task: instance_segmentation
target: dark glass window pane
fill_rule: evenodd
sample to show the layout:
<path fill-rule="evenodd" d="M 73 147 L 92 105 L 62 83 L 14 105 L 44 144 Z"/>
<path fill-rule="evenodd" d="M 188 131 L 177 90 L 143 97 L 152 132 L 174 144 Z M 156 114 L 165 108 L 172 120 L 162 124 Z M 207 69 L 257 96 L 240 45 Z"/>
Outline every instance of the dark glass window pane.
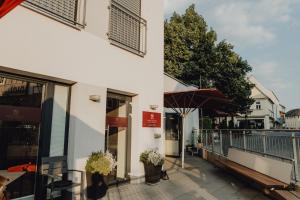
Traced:
<path fill-rule="evenodd" d="M 34 194 L 34 189 L 36 170 L 36 164 L 38 151 L 39 131 L 40 127 L 41 107 L 43 88 L 43 84 L 10 78 L 0 75 L 0 175 L 12 179 L 7 188 L 10 198 L 18 198 Z"/>

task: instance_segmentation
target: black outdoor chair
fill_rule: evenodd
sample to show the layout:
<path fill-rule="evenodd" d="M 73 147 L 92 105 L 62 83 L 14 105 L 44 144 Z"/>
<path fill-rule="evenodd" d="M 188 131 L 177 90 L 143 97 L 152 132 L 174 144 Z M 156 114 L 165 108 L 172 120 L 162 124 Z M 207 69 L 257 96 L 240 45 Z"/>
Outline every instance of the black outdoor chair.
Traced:
<path fill-rule="evenodd" d="M 50 190 L 50 199 L 53 200 L 54 198 L 54 194 L 58 192 L 66 191 L 75 187 L 80 187 L 80 199 L 82 200 L 83 198 L 83 171 L 75 170 L 69 170 L 68 168 L 67 161 L 67 157 L 65 156 L 58 156 L 56 157 L 46 157 L 42 158 L 42 162 L 41 173 L 43 177 L 48 177 L 47 184 L 46 183 L 47 190 Z M 69 175 L 72 173 L 76 172 L 80 173 L 80 182 L 77 183 L 70 180 L 69 179 Z"/>

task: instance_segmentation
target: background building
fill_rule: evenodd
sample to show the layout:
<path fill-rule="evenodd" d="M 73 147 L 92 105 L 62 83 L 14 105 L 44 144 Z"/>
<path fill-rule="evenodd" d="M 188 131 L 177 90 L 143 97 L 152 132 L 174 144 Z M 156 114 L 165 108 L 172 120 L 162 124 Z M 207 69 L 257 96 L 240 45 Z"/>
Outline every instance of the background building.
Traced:
<path fill-rule="evenodd" d="M 162 127 L 158 124 L 154 127 L 143 126 L 143 115 L 145 111 L 158 113 L 160 117 L 163 112 L 163 31 L 164 15 L 163 0 L 148 0 L 81 0 L 28 0 L 2 18 L 0 24 L 0 95 L 0 171 L 5 170 L 9 167 L 30 162 L 39 168 L 42 157 L 67 155 L 69 162 L 70 168 L 84 170 L 86 159 L 93 151 L 106 150 L 112 151 L 118 160 L 118 166 L 114 180 L 134 180 L 144 175 L 143 165 L 139 161 L 139 156 L 142 151 L 151 148 L 156 148 L 163 154 L 165 146 L 163 137 L 157 139 L 154 135 L 163 133 Z M 37 174 L 33 173 L 8 190 L 15 195 L 11 198 L 33 199 L 35 194 L 37 199 L 42 199 L 37 196 L 40 189 L 40 180 L 35 178 Z M 20 146 L 23 146 L 23 154 L 20 154 Z M 28 118 L 29 113 L 36 117 Z"/>
<path fill-rule="evenodd" d="M 249 76 L 248 81 L 254 85 L 252 90 L 251 97 L 256 101 L 251 105 L 250 110 L 247 116 L 243 115 L 236 118 L 236 122 L 239 127 L 245 128 L 247 122 L 248 124 L 248 128 L 261 129 L 266 129 L 282 127 L 284 125 L 285 107 L 280 102 L 278 98 L 273 91 L 267 89 L 253 76 Z"/>
<path fill-rule="evenodd" d="M 300 129 L 300 109 L 295 109 L 288 111 L 286 114 L 286 127 L 289 129 Z"/>

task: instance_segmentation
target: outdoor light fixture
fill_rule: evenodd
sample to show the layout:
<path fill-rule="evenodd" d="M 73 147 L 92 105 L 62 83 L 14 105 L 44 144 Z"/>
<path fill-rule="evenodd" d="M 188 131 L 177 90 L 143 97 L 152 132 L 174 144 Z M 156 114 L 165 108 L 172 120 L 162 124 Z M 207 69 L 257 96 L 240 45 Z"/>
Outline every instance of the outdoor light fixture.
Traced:
<path fill-rule="evenodd" d="M 94 102 L 100 102 L 101 98 L 101 96 L 99 95 L 91 95 L 89 96 L 89 100 L 90 100 Z"/>
<path fill-rule="evenodd" d="M 152 110 L 156 110 L 158 107 L 158 105 L 150 105 L 150 109 Z"/>

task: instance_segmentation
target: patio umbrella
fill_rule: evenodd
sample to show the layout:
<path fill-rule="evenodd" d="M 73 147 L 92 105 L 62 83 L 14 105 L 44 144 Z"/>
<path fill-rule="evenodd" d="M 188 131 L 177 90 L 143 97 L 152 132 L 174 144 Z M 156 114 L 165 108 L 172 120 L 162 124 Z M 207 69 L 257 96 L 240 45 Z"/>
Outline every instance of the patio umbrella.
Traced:
<path fill-rule="evenodd" d="M 216 89 L 198 89 L 196 90 L 183 91 L 173 92 L 166 92 L 164 95 L 164 107 L 170 108 L 181 116 L 182 120 L 182 168 L 184 168 L 184 154 L 185 142 L 184 140 L 185 136 L 184 129 L 185 123 L 185 119 L 188 115 L 190 113 L 199 108 L 209 111 L 210 110 L 217 110 L 228 113 L 233 112 L 236 105 L 222 93 Z"/>
<path fill-rule="evenodd" d="M 25 0 L 0 0 L 0 19 L 9 12 Z"/>

